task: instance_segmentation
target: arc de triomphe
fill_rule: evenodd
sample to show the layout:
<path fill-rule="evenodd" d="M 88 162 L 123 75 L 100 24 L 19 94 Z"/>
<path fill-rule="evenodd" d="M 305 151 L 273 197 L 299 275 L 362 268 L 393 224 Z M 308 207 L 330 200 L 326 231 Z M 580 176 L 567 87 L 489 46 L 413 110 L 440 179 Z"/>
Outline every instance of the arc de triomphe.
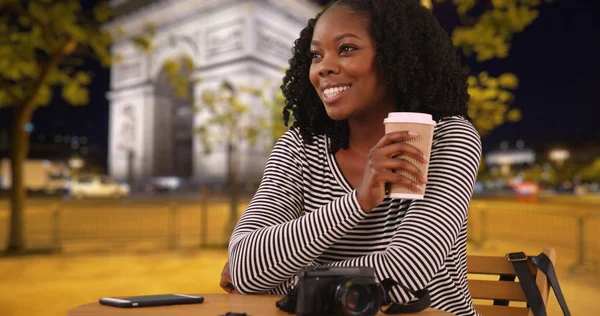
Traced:
<path fill-rule="evenodd" d="M 216 148 L 210 156 L 205 153 L 197 136 L 192 130 L 202 122 L 190 105 L 174 96 L 172 91 L 165 87 L 164 75 L 161 71 L 166 60 L 185 56 L 193 61 L 192 78 L 201 78 L 189 88 L 197 99 L 205 89 L 213 89 L 226 80 L 235 85 L 261 86 L 267 78 L 279 84 L 288 61 L 291 56 L 291 47 L 309 18 L 313 17 L 319 8 L 307 0 L 113 0 L 109 2 L 118 14 L 106 27 L 110 29 L 120 28 L 123 39 L 115 43 L 111 49 L 112 56 L 119 56 L 120 61 L 111 67 L 110 90 L 107 95 L 110 105 L 108 173 L 116 179 L 140 182 L 151 177 L 164 176 L 177 176 L 189 178 L 196 182 L 224 181 L 226 170 L 225 148 Z M 268 152 L 248 149 L 240 155 L 241 174 L 250 178 L 260 176 Z M 154 25 L 156 32 L 153 39 L 154 49 L 146 55 L 134 47 L 130 38 L 142 32 L 148 23 Z"/>

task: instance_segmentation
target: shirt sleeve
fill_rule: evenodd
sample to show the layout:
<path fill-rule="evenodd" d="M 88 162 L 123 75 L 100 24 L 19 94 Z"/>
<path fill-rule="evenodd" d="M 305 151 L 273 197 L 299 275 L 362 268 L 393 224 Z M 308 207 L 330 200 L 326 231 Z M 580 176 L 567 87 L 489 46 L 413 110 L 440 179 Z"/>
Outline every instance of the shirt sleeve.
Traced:
<path fill-rule="evenodd" d="M 471 197 L 479 166 L 481 154 L 481 146 L 480 137 L 469 122 L 458 121 L 448 122 L 438 131 L 439 135 L 434 140 L 430 162 L 425 198 L 413 201 L 396 231 L 390 243 L 384 251 L 348 260 L 329 263 L 335 266 L 368 266 L 373 267 L 379 280 L 391 278 L 408 288 L 414 291 L 426 288 L 435 275 L 441 268 L 449 253 L 456 243 L 460 232 L 464 229 Z M 391 294 L 395 302 L 406 302 L 412 299 L 411 295 L 395 286 Z"/>
<path fill-rule="evenodd" d="M 242 294 L 267 292 L 294 276 L 300 269 L 312 262 L 328 248 L 353 228 L 367 215 L 360 207 L 353 191 L 312 212 L 300 217 L 303 206 L 302 170 L 303 158 L 301 138 L 297 131 L 292 130 L 284 134 L 274 147 L 267 162 L 261 183 L 256 193 L 234 229 L 229 244 L 229 258 L 231 278 L 236 289 Z"/>

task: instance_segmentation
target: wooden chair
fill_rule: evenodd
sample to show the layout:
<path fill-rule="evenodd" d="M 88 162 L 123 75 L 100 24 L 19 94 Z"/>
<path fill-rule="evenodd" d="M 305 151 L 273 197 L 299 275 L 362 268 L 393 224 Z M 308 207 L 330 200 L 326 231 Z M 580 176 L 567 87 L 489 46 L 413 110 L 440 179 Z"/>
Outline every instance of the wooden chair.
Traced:
<path fill-rule="evenodd" d="M 526 307 L 526 297 L 519 283 L 511 281 L 499 281 L 500 275 L 515 275 L 514 269 L 511 263 L 505 257 L 495 256 L 483 256 L 467 255 L 468 284 L 471 294 L 474 300 L 476 310 L 483 316 L 534 316 L 529 307 Z M 530 271 L 535 277 L 536 283 L 545 305 L 547 305 L 549 290 L 549 285 L 545 274 L 530 263 L 529 262 Z M 556 259 L 556 251 L 552 248 L 545 248 L 543 251 L 550 259 L 555 266 Z M 493 300 L 509 300 L 509 306 L 492 305 Z"/>

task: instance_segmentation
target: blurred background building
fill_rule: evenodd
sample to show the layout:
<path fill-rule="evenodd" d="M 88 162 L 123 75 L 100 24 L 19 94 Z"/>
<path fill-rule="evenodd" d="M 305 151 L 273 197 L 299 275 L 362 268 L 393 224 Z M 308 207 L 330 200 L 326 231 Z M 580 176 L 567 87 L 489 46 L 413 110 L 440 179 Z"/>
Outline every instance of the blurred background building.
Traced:
<path fill-rule="evenodd" d="M 162 0 L 147 1 L 125 0 L 114 0 L 110 2 L 117 15 L 106 27 L 122 30 L 125 39 L 142 32 L 150 20 L 155 30 L 153 50 L 144 56 L 129 40 L 117 41 L 110 52 L 122 60 L 111 68 L 110 90 L 108 96 L 110 107 L 108 157 L 109 174 L 117 179 L 138 183 L 152 177 L 174 176 L 201 183 L 222 181 L 226 173 L 225 147 L 215 148 L 209 156 L 205 152 L 193 129 L 203 122 L 202 113 L 196 113 L 190 105 L 193 100 L 178 98 L 167 81 L 164 66 L 166 60 L 184 58 L 193 62 L 191 93 L 196 101 L 205 89 L 217 87 L 226 81 L 235 86 L 251 86 L 260 87 L 270 78 L 276 87 L 283 76 L 282 70 L 291 56 L 291 45 L 308 19 L 314 16 L 318 6 L 313 2 L 302 0 L 195 1 L 191 0 L 172 1 Z M 254 149 L 242 148 L 239 154 L 240 175 L 246 179 L 259 178 L 266 159 L 265 153 Z"/>

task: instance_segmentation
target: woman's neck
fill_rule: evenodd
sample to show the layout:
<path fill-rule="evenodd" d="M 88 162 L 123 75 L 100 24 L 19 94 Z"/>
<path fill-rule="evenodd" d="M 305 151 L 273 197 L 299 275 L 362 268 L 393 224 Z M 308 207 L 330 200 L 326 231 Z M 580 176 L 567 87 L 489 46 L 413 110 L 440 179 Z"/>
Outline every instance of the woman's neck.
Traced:
<path fill-rule="evenodd" d="M 349 133 L 349 149 L 358 153 L 367 154 L 385 134 L 385 129 L 383 121 L 387 115 L 387 113 L 358 120 L 348 119 Z"/>

